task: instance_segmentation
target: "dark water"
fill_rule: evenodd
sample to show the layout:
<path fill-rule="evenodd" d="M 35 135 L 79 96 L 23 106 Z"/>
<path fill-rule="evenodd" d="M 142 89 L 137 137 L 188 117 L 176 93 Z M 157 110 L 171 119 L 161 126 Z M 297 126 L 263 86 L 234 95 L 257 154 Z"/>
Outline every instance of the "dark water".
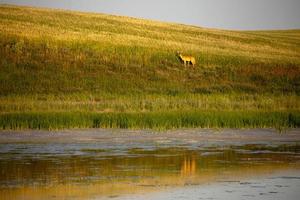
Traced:
<path fill-rule="evenodd" d="M 171 143 L 140 142 L 130 143 L 99 142 L 91 140 L 90 142 L 75 142 L 71 140 L 70 142 L 29 142 L 14 142 L 0 143 L 0 199 L 81 199 L 120 198 L 125 195 L 155 192 L 164 188 L 170 188 L 201 185 L 209 183 L 234 183 L 246 179 L 269 175 L 273 173 L 294 171 L 292 175 L 286 176 L 292 180 L 300 180 L 300 144 L 295 142 L 245 143 L 219 143 L 211 144 L 203 141 L 193 142 L 193 145 L 189 144 Z M 263 189 L 258 187 L 257 191 Z"/>

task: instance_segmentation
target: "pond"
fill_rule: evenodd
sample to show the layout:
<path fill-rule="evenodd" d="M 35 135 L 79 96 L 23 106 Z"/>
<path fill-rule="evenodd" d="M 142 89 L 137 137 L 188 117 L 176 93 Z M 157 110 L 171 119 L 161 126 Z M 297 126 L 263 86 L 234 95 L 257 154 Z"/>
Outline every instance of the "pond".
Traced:
<path fill-rule="evenodd" d="M 225 199 L 260 199 L 265 198 L 276 199 L 295 199 L 299 195 L 300 181 L 300 134 L 298 129 L 291 130 L 284 134 L 280 134 L 273 130 L 264 129 L 260 130 L 178 130 L 163 132 L 116 130 L 100 130 L 74 130 L 50 132 L 46 131 L 8 131 L 0 133 L 0 199 L 162 199 Z"/>

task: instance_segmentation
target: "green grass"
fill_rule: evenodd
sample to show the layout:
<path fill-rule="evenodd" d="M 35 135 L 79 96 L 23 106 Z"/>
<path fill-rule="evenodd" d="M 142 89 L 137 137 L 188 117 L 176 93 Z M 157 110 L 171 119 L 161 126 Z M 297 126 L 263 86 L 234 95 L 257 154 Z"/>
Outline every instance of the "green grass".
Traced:
<path fill-rule="evenodd" d="M 77 128 L 97 127 L 142 128 L 219 127 L 299 127 L 300 99 L 300 30 L 266 31 L 233 31 L 212 29 L 100 14 L 75 12 L 59 10 L 0 5 L 0 127 L 7 129 L 24 128 Z M 196 69 L 185 68 L 176 55 L 177 50 L 196 57 Z"/>
<path fill-rule="evenodd" d="M 242 112 L 206 111 L 204 112 L 171 112 L 131 113 L 87 113 L 71 112 L 57 113 L 53 112 L 49 113 L 18 113 L 0 114 L 0 126 L 4 129 L 50 129 L 73 128 L 128 128 L 159 129 L 190 128 L 194 128 L 198 127 L 205 128 L 267 128 L 274 127 L 279 129 L 284 128 L 294 128 L 300 126 L 300 113 L 276 112 Z"/>

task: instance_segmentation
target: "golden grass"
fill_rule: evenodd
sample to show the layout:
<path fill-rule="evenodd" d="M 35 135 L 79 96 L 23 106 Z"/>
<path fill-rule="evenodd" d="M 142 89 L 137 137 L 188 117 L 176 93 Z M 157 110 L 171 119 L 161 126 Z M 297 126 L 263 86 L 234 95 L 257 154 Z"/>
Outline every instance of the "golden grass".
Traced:
<path fill-rule="evenodd" d="M 212 29 L 126 17 L 101 14 L 48 9 L 0 5 L 0 113 L 52 112 L 119 112 L 136 113 L 140 112 L 201 111 L 243 111 L 299 112 L 300 76 L 300 30 L 270 31 L 236 31 Z M 185 68 L 176 55 L 177 51 L 196 57 L 196 69 Z"/>

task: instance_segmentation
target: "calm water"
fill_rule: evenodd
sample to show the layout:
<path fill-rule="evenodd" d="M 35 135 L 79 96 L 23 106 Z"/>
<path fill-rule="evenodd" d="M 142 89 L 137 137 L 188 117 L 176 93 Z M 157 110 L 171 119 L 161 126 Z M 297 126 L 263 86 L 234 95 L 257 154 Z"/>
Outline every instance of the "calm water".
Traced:
<path fill-rule="evenodd" d="M 148 194 L 166 189 L 174 188 L 199 187 L 206 188 L 205 184 L 217 183 L 214 189 L 220 187 L 219 183 L 231 183 L 232 187 L 238 182 L 259 177 L 272 177 L 272 174 L 281 173 L 287 182 L 296 181 L 300 186 L 300 146 L 299 141 L 291 140 L 262 141 L 238 140 L 233 141 L 229 139 L 223 141 L 213 142 L 204 137 L 196 138 L 190 136 L 182 138 L 191 138 L 187 141 L 173 140 L 168 136 L 153 135 L 154 140 L 142 140 L 128 134 L 124 140 L 117 134 L 112 136 L 97 134 L 88 135 L 82 134 L 79 141 L 76 135 L 72 139 L 72 134 L 68 134 L 69 142 L 63 134 L 64 140 L 41 140 L 17 134 L 8 135 L 0 144 L 0 199 L 84 199 L 121 198 L 135 197 L 144 193 Z M 278 175 L 269 180 L 279 187 L 284 187 L 284 184 L 276 183 Z M 263 188 L 257 187 L 257 192 Z M 277 195 L 276 191 L 270 195 Z M 255 186 L 249 188 L 255 190 Z M 249 183 L 244 186 L 249 187 Z M 39 137 L 43 137 L 42 133 Z"/>

